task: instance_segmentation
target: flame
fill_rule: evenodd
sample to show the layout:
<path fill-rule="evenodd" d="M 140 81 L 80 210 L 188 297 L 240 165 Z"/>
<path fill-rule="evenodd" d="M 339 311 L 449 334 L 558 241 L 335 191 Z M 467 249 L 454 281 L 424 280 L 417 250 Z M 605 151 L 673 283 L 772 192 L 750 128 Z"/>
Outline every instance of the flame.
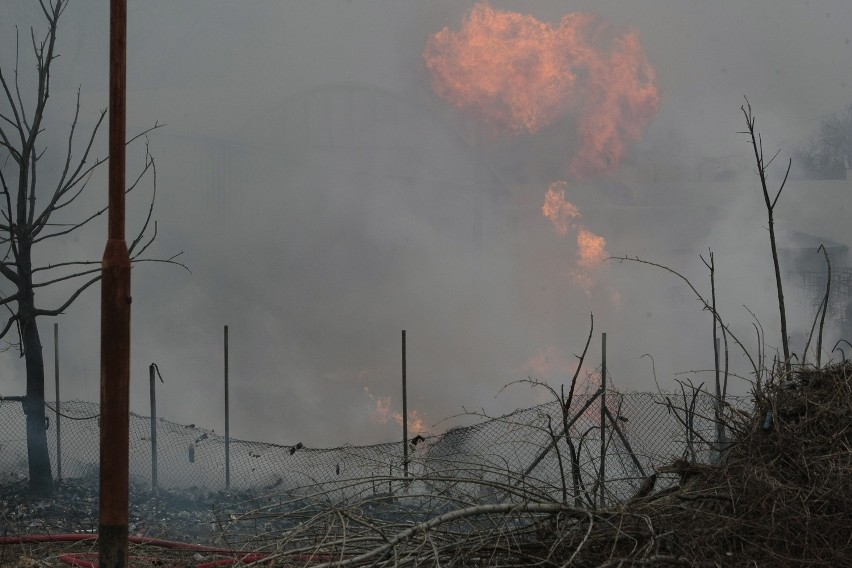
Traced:
<path fill-rule="evenodd" d="M 571 380 L 576 372 L 579 361 L 575 355 L 569 356 L 562 350 L 554 346 L 549 346 L 539 350 L 527 360 L 524 366 L 525 371 L 533 373 L 533 378 L 552 383 L 557 382 L 561 384 L 564 393 L 567 398 Z M 575 401 L 574 410 L 578 409 L 576 405 L 586 401 L 586 397 L 596 392 L 600 386 L 601 380 L 600 370 L 595 369 L 587 371 L 581 371 L 578 375 L 575 387 Z M 599 418 L 599 406 L 593 405 L 584 411 L 583 416 L 587 421 L 596 422 Z M 543 389 L 539 393 L 539 403 L 545 403 L 553 400 L 551 393 Z M 554 385 L 555 391 L 560 392 L 560 388 Z M 588 366 L 590 362 L 587 358 L 584 365 Z"/>
<path fill-rule="evenodd" d="M 373 422 L 380 424 L 388 424 L 392 418 L 398 426 L 403 424 L 403 416 L 401 412 L 391 410 L 392 403 L 390 396 L 381 397 L 373 395 L 365 385 L 364 391 L 373 403 L 373 407 L 370 412 L 370 417 Z M 410 434 L 426 434 L 430 431 L 426 425 L 426 419 L 424 414 L 417 410 L 413 409 L 408 411 L 408 429 Z"/>
<path fill-rule="evenodd" d="M 486 120 L 517 134 L 534 133 L 551 123 L 572 116 L 577 124 L 579 147 L 570 160 L 568 171 L 574 180 L 615 172 L 631 141 L 638 139 L 659 108 L 660 100 L 654 69 L 648 61 L 636 30 L 615 30 L 592 14 L 575 12 L 566 15 L 556 24 L 539 21 L 532 15 L 491 8 L 484 0 L 473 6 L 456 32 L 447 27 L 430 37 L 423 52 L 423 59 L 431 74 L 432 87 L 439 96 L 459 108 L 471 110 Z M 562 237 L 577 229 L 578 265 L 571 273 L 572 279 L 589 295 L 596 284 L 594 270 L 606 256 L 606 239 L 582 227 L 580 209 L 565 199 L 566 181 L 558 181 L 551 184 L 546 193 L 542 212 Z"/>
<path fill-rule="evenodd" d="M 590 84 L 585 93 L 587 103 L 579 127 L 582 139 L 580 149 L 572 161 L 571 170 L 574 175 L 579 177 L 613 172 L 619 164 L 630 142 L 639 139 L 644 129 L 656 115 L 659 105 L 659 94 L 656 86 L 655 71 L 646 58 L 636 31 L 632 30 L 613 39 L 614 46 L 611 51 L 591 60 L 588 78 Z"/>
<path fill-rule="evenodd" d="M 408 410 L 408 428 L 409 434 L 428 434 L 428 429 L 425 423 L 425 418 L 416 410 Z M 394 412 L 393 417 L 397 424 L 401 426 L 402 424 L 402 414 L 399 412 Z"/>
<path fill-rule="evenodd" d="M 549 346 L 539 350 L 525 362 L 524 367 L 525 371 L 533 373 L 534 378 L 546 380 L 558 378 L 571 377 L 576 370 L 576 359 L 567 357 L 564 352 L 554 346 Z"/>
<path fill-rule="evenodd" d="M 545 216 L 550 219 L 558 233 L 563 236 L 567 234 L 569 229 L 575 225 L 574 220 L 581 218 L 580 210 L 573 204 L 565 200 L 565 189 L 568 183 L 564 181 L 556 181 L 551 184 L 547 191 L 542 211 Z"/>
<path fill-rule="evenodd" d="M 543 127 L 570 114 L 577 115 L 581 146 L 569 165 L 572 175 L 578 177 L 613 172 L 631 140 L 636 140 L 656 113 L 659 103 L 654 70 L 646 58 L 636 30 L 616 32 L 591 13 L 570 13 L 556 25 L 539 21 L 533 16 L 491 8 L 484 0 L 473 7 L 457 32 L 446 27 L 430 38 L 422 56 L 431 73 L 433 90 L 456 107 L 472 109 L 486 119 L 515 133 L 534 133 Z"/>
<path fill-rule="evenodd" d="M 596 284 L 596 279 L 594 275 L 595 270 L 608 256 L 605 248 L 606 244 L 605 238 L 594 233 L 580 226 L 577 235 L 578 255 L 579 255 L 577 263 L 578 267 L 571 271 L 571 276 L 575 283 L 583 289 L 586 294 L 590 296 Z"/>
<path fill-rule="evenodd" d="M 370 395 L 373 400 L 375 405 L 370 414 L 372 420 L 378 423 L 383 424 L 388 423 L 390 415 L 390 407 L 391 401 L 390 397 L 374 397 Z"/>
<path fill-rule="evenodd" d="M 565 191 L 568 183 L 564 181 L 556 181 L 551 184 L 546 193 L 542 212 L 552 223 L 556 231 L 563 237 L 567 235 L 569 230 L 576 229 L 577 233 L 576 241 L 578 248 L 577 268 L 571 271 L 571 279 L 585 291 L 587 295 L 591 294 L 596 282 L 593 272 L 608 256 L 605 238 L 592 232 L 579 223 L 582 216 L 578 207 L 565 199 Z"/>
<path fill-rule="evenodd" d="M 588 269 L 594 268 L 606 259 L 608 255 L 605 249 L 606 241 L 603 237 L 589 231 L 580 226 L 577 237 L 579 256 L 578 264 L 582 267 Z"/>
<path fill-rule="evenodd" d="M 578 127 L 578 150 L 569 160 L 568 171 L 573 179 L 612 173 L 618 166 L 632 141 L 638 140 L 657 112 L 660 100 L 654 71 L 645 54 L 637 31 L 633 29 L 617 30 L 591 13 L 568 13 L 556 24 L 540 21 L 531 15 L 492 8 L 483 0 L 472 7 L 457 32 L 446 27 L 429 38 L 422 57 L 431 74 L 432 87 L 439 96 L 457 107 L 472 110 L 487 120 L 516 133 L 534 133 L 549 124 L 573 115 Z M 582 227 L 580 209 L 565 199 L 566 181 L 551 183 L 541 210 L 561 236 L 567 236 L 570 231 L 577 229 L 578 262 L 571 274 L 573 280 L 590 295 L 595 283 L 594 270 L 607 255 L 605 238 Z"/>
<path fill-rule="evenodd" d="M 430 38 L 423 55 L 426 64 L 432 74 L 432 84 L 436 93 L 458 107 L 470 107 L 480 112 L 486 119 L 519 133 L 525 131 L 532 133 L 565 113 L 566 94 L 573 90 L 576 77 L 567 58 L 561 54 L 559 31 L 529 15 L 492 9 L 484 2 L 474 6 L 457 33 L 446 27 Z"/>

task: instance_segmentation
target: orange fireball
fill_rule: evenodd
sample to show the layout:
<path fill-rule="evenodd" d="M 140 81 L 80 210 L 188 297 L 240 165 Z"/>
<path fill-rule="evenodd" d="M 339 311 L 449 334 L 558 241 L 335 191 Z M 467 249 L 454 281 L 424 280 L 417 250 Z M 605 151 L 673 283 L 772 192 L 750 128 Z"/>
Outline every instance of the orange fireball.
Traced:
<path fill-rule="evenodd" d="M 558 25 L 542 22 L 530 15 L 494 9 L 482 1 L 473 7 L 458 32 L 445 28 L 430 38 L 422 57 L 431 73 L 433 89 L 440 96 L 458 107 L 474 110 L 486 119 L 516 133 L 533 132 L 572 113 L 578 117 L 580 148 L 571 161 L 571 173 L 577 177 L 612 172 L 618 165 L 630 141 L 638 138 L 657 111 L 659 100 L 654 71 L 648 62 L 636 31 L 617 32 L 592 14 L 572 13 L 563 17 Z"/>

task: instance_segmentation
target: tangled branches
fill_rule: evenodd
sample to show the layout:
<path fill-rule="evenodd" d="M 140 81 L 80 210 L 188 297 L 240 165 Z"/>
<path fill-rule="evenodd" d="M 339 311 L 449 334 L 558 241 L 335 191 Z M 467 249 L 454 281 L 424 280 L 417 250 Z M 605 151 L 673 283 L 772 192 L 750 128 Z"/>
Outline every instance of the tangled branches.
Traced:
<path fill-rule="evenodd" d="M 629 502 L 622 509 L 624 516 L 620 531 L 632 536 L 612 545 L 613 557 L 619 557 L 622 566 L 648 565 L 651 556 L 638 554 L 628 542 L 640 542 L 645 533 L 640 527 L 628 528 L 630 518 L 646 518 L 656 529 L 650 547 L 657 558 L 654 565 L 677 565 L 673 559 L 693 565 L 732 566 L 839 566 L 852 564 L 852 408 L 852 364 L 846 363 L 819 369 L 800 369 L 793 379 L 774 383 L 755 393 L 755 411 L 732 424 L 737 440 L 718 465 L 705 465 L 681 460 L 656 471 L 677 473 L 681 481 L 675 488 Z M 612 560 L 583 557 L 578 565 L 605 565 Z M 592 535 L 597 542 L 616 541 L 618 533 Z"/>
<path fill-rule="evenodd" d="M 649 488 L 658 475 L 675 477 L 677 483 L 656 491 L 640 492 L 619 506 L 596 510 L 579 507 L 524 487 L 517 479 L 496 480 L 469 474 L 452 477 L 449 471 L 413 479 L 388 477 L 380 482 L 393 484 L 398 490 L 386 493 L 363 493 L 346 501 L 323 501 L 321 487 L 312 495 L 280 495 L 277 504 L 222 515 L 222 534 L 236 535 L 239 527 L 246 529 L 241 545 L 265 553 L 274 566 L 430 566 L 453 567 L 505 566 L 836 566 L 852 564 L 852 450 L 852 362 L 819 369 L 802 369 L 790 380 L 770 382 L 754 393 L 754 412 L 729 411 L 727 422 L 735 440 L 717 464 L 702 464 L 685 458 L 655 469 Z M 448 485 L 481 489 L 452 495 L 434 490 Z M 290 525 L 285 529 L 276 524 L 285 518 Z"/>

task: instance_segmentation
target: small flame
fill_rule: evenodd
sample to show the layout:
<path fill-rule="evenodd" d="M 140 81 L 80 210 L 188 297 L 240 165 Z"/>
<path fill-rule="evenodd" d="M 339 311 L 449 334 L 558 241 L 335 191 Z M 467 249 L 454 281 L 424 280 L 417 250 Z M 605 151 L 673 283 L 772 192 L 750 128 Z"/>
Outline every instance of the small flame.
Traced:
<path fill-rule="evenodd" d="M 408 410 L 408 430 L 409 434 L 428 434 L 428 429 L 426 426 L 424 417 L 416 410 Z M 402 424 L 402 414 L 399 412 L 394 412 L 393 417 L 397 424 L 401 426 Z"/>
<path fill-rule="evenodd" d="M 392 400 L 390 396 L 381 397 L 373 395 L 365 385 L 364 390 L 367 395 L 373 402 L 373 407 L 370 412 L 370 417 L 373 422 L 380 424 L 388 424 L 392 418 L 397 424 L 401 426 L 403 422 L 403 416 L 401 412 L 391 410 L 392 406 Z M 425 415 L 416 409 L 408 410 L 408 429 L 411 434 L 427 434 L 429 431 L 426 425 Z"/>
<path fill-rule="evenodd" d="M 533 356 L 528 359 L 524 365 L 524 370 L 532 374 L 533 378 L 545 380 L 560 379 L 572 376 L 576 369 L 576 359 L 570 358 L 562 351 L 554 346 L 549 346 L 539 350 Z"/>
<path fill-rule="evenodd" d="M 577 237 L 578 251 L 579 257 L 577 263 L 579 267 L 571 271 L 571 277 L 578 286 L 583 289 L 586 295 L 590 296 L 595 286 L 596 282 L 594 275 L 594 270 L 606 259 L 608 255 L 605 249 L 606 240 L 602 237 L 580 226 Z"/>
<path fill-rule="evenodd" d="M 549 383 L 555 388 L 556 392 L 562 392 L 567 399 L 572 379 L 577 371 L 579 360 L 575 355 L 570 355 L 555 346 L 549 346 L 539 350 L 525 362 L 524 371 L 532 374 L 532 378 Z M 583 402 L 600 387 L 601 378 L 599 370 L 582 371 L 578 373 L 575 388 L 575 401 Z M 599 418 L 599 406 L 592 405 L 583 412 L 584 419 L 594 422 Z M 545 403 L 553 400 L 551 392 L 541 389 L 538 394 L 540 403 Z M 590 362 L 587 358 L 583 366 L 588 367 Z"/>
<path fill-rule="evenodd" d="M 605 249 L 606 241 L 603 237 L 589 231 L 582 227 L 580 227 L 577 238 L 577 242 L 579 251 L 579 256 L 578 265 L 586 269 L 591 269 L 596 267 L 608 257 L 607 253 Z"/>
<path fill-rule="evenodd" d="M 563 236 L 567 234 L 569 229 L 575 225 L 574 220 L 581 218 L 580 210 L 573 204 L 565 200 L 565 190 L 567 187 L 567 182 L 563 181 L 556 181 L 551 184 L 547 191 L 542 211 L 545 216 L 550 219 L 558 233 Z"/>
<path fill-rule="evenodd" d="M 569 230 L 576 229 L 577 233 L 576 241 L 578 248 L 577 268 L 571 271 L 572 280 L 586 292 L 587 296 L 591 294 L 595 284 L 593 273 L 597 268 L 607 257 L 605 238 L 590 231 L 577 221 L 582 217 L 578 207 L 565 199 L 565 193 L 568 183 L 564 181 L 556 181 L 551 184 L 546 193 L 542 212 L 552 223 L 556 231 L 563 237 L 567 235 Z"/>
<path fill-rule="evenodd" d="M 376 422 L 382 424 L 387 424 L 391 414 L 390 407 L 391 401 L 390 397 L 372 397 L 375 405 L 371 412 L 371 419 Z"/>

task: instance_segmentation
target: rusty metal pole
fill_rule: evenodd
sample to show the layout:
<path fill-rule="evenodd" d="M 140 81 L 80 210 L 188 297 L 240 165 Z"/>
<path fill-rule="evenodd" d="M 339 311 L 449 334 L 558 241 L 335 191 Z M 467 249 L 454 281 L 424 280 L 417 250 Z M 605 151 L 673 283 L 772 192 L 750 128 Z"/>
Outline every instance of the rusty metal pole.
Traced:
<path fill-rule="evenodd" d="M 104 568 L 125 568 L 127 564 L 127 548 L 129 501 L 129 429 L 130 325 L 130 261 L 125 236 L 126 48 L 126 0 L 110 0 L 109 140 L 109 199 L 108 238 L 103 257 L 101 289 L 101 388 L 99 549 L 99 567 Z"/>

